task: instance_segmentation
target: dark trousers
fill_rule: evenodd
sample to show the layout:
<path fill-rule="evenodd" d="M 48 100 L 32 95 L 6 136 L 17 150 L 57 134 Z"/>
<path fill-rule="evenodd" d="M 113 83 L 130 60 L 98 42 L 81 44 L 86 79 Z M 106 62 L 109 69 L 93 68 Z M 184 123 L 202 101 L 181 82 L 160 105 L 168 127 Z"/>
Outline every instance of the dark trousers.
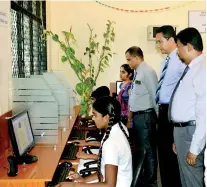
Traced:
<path fill-rule="evenodd" d="M 140 113 L 134 113 L 133 116 L 133 131 L 136 149 L 136 150 L 133 156 L 133 170 L 135 171 L 138 162 L 141 154 L 142 156 L 145 150 L 145 156 L 144 160 L 140 174 L 137 185 L 137 187 L 156 187 L 157 183 L 157 165 L 156 148 L 155 137 L 156 129 L 157 117 L 155 112 L 153 108 L 151 112 L 144 113 L 138 114 Z"/>
<path fill-rule="evenodd" d="M 177 156 L 172 150 L 172 144 L 174 143 L 173 138 L 173 125 L 169 123 L 168 118 L 168 106 L 166 103 L 165 105 L 161 105 L 159 106 L 158 127 L 157 131 L 158 149 L 158 155 L 160 171 L 162 187 L 182 187 L 181 184 L 178 165 Z"/>

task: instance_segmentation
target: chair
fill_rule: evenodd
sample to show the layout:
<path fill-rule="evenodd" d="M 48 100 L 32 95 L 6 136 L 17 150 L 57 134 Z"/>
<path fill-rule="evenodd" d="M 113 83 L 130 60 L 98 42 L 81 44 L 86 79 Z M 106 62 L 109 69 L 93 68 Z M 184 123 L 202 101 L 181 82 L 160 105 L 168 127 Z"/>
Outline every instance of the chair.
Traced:
<path fill-rule="evenodd" d="M 143 164 L 146 152 L 145 150 L 144 153 L 140 155 L 140 159 L 139 159 L 137 167 L 134 173 L 132 182 L 130 187 L 137 187 L 138 180 L 142 166 L 142 164 Z"/>

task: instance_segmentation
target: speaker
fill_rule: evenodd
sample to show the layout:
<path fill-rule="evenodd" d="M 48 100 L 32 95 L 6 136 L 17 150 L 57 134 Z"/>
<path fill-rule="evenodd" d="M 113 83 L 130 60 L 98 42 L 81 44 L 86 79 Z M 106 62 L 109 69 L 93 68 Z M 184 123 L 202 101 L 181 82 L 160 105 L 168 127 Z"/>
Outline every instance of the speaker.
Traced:
<path fill-rule="evenodd" d="M 18 166 L 17 162 L 16 157 L 12 156 L 8 156 L 8 159 L 7 157 L 9 164 L 10 168 L 8 174 L 8 176 L 12 177 L 17 176 L 18 170 Z"/>

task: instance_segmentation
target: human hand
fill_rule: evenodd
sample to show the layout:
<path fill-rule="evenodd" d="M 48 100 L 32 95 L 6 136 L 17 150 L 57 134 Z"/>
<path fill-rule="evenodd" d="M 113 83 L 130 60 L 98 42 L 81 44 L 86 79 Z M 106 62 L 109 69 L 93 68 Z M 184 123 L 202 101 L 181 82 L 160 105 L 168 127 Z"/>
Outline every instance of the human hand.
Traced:
<path fill-rule="evenodd" d="M 131 128 L 131 121 L 129 120 L 127 120 L 126 125 L 127 128 Z"/>
<path fill-rule="evenodd" d="M 79 175 L 79 173 L 72 171 L 70 171 L 67 178 L 74 181 L 75 182 L 80 182 L 84 183 L 85 181 L 85 179 Z"/>
<path fill-rule="evenodd" d="M 75 140 L 71 142 L 75 143 L 77 146 L 81 146 L 84 147 L 82 146 L 87 146 L 88 142 L 86 142 L 82 140 Z"/>
<path fill-rule="evenodd" d="M 175 154 L 177 154 L 176 147 L 174 143 L 172 145 L 172 149 Z"/>
<path fill-rule="evenodd" d="M 193 166 L 197 163 L 196 162 L 197 155 L 194 154 L 190 152 L 188 152 L 187 155 L 186 159 L 188 164 L 192 166 Z"/>
<path fill-rule="evenodd" d="M 86 159 L 84 160 L 88 159 L 88 154 L 84 152 L 77 152 L 76 157 L 82 159 Z"/>
<path fill-rule="evenodd" d="M 74 187 L 74 183 L 70 182 L 62 182 L 56 185 L 54 186 L 57 187 Z"/>

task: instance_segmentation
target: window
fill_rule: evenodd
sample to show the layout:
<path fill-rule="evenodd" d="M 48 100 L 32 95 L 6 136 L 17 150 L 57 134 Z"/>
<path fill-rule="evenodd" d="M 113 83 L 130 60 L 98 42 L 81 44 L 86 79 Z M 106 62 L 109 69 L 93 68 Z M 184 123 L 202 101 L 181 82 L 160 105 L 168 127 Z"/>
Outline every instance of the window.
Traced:
<path fill-rule="evenodd" d="M 16 0 L 11 2 L 11 35 L 12 43 L 11 41 L 12 47 L 12 77 L 18 77 L 22 78 L 26 77 L 30 77 L 30 75 L 37 75 L 41 74 L 47 70 L 47 61 L 46 46 L 46 42 L 42 38 L 43 31 L 46 26 L 46 1 L 20 1 Z"/>

